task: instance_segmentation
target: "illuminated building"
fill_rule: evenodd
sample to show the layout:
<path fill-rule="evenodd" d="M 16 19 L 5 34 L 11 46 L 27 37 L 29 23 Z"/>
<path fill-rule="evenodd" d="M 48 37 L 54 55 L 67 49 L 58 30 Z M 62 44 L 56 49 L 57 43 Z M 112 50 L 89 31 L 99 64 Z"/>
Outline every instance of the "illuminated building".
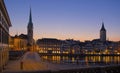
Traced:
<path fill-rule="evenodd" d="M 37 40 L 37 44 L 39 47 L 39 53 L 49 53 L 47 54 L 56 53 L 60 53 L 60 49 L 62 44 L 62 41 L 60 40 L 49 38 L 42 38 L 44 39 L 39 39 Z"/>
<path fill-rule="evenodd" d="M 80 52 L 80 47 L 78 43 L 80 42 L 73 40 L 68 39 L 70 40 L 61 40 L 50 38 L 45 38 L 37 40 L 37 44 L 39 47 L 38 51 L 39 49 L 39 53 L 45 53 L 50 54 L 55 53 L 59 54 L 57 53 L 62 53 L 69 54 L 67 53 L 72 54 L 79 54 Z"/>
<path fill-rule="evenodd" d="M 120 40 L 118 43 L 118 51 L 120 54 Z"/>
<path fill-rule="evenodd" d="M 80 54 L 81 53 L 80 50 L 81 49 L 79 44 L 80 42 L 81 41 L 76 41 L 72 39 L 66 39 L 68 40 L 64 40 L 61 46 L 61 53 L 65 53 L 74 54 Z"/>
<path fill-rule="evenodd" d="M 5 0 L 0 0 L 0 73 L 2 71 L 4 67 L 7 62 L 9 57 L 8 58 L 9 45 L 8 47 L 9 33 L 9 27 L 11 26 L 11 22 L 7 11 L 6 8 L 4 1 Z"/>
<path fill-rule="evenodd" d="M 10 50 L 18 51 L 23 50 L 27 50 L 27 35 L 21 34 L 22 35 L 17 36 L 19 35 L 15 35 L 14 37 L 10 37 L 9 44 Z"/>

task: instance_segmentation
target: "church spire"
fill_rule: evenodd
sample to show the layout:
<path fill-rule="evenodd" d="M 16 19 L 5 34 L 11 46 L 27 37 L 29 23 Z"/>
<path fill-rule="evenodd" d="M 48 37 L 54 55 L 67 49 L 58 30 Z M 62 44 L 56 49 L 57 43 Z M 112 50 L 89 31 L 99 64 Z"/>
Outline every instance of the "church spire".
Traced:
<path fill-rule="evenodd" d="M 104 22 L 102 22 L 102 26 L 101 31 L 106 31 L 105 27 L 104 26 Z"/>
<path fill-rule="evenodd" d="M 28 47 L 31 51 L 33 48 L 33 26 L 32 19 L 32 15 L 31 6 L 30 9 L 29 20 L 27 28 L 27 32 L 28 42 L 27 40 L 28 43 Z"/>
<path fill-rule="evenodd" d="M 29 20 L 29 24 L 32 24 L 32 17 L 31 8 L 30 6 L 30 11 Z"/>
<path fill-rule="evenodd" d="M 107 41 L 106 40 L 106 30 L 104 26 L 104 22 L 102 22 L 102 27 L 100 31 L 100 40 L 103 42 Z"/>

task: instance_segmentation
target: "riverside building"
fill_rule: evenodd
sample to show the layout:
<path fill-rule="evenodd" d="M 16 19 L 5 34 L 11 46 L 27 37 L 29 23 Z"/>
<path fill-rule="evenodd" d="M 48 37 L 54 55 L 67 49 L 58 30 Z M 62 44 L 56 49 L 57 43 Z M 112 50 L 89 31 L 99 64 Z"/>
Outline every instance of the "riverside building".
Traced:
<path fill-rule="evenodd" d="M 5 65 L 6 65 L 7 62 L 9 57 L 8 58 L 9 45 L 8 47 L 9 35 L 9 27 L 11 26 L 11 22 L 9 16 L 5 5 L 4 0 L 0 0 L 0 72 L 2 72 L 2 69 L 3 71 Z"/>

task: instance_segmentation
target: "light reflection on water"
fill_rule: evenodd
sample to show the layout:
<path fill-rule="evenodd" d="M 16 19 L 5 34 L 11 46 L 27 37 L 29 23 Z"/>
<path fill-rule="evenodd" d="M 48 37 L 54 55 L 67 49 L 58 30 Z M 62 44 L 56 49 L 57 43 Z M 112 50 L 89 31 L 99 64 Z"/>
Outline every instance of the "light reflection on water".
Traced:
<path fill-rule="evenodd" d="M 42 59 L 49 62 L 61 64 L 69 64 L 67 63 L 72 64 L 77 64 L 75 63 L 79 64 L 77 63 L 82 64 L 86 64 L 84 65 L 93 64 L 97 64 L 95 65 L 99 64 L 97 65 L 108 64 L 106 65 L 113 64 L 120 64 L 120 56 L 90 56 L 80 57 L 76 57 L 62 56 L 42 56 Z"/>

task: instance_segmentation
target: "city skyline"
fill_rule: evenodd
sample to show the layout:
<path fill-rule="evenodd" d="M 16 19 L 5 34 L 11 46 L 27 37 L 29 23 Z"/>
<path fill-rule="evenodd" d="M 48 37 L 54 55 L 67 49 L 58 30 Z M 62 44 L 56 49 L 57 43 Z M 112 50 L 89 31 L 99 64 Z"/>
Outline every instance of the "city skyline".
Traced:
<path fill-rule="evenodd" d="M 12 27 L 10 30 L 10 34 L 12 35 L 24 33 L 27 34 L 27 26 L 29 19 L 29 9 L 31 5 L 32 10 L 32 14 L 34 29 L 34 39 L 45 38 L 49 38 L 68 39 L 73 39 L 82 41 L 86 40 L 90 40 L 99 38 L 100 30 L 102 26 L 102 22 L 104 22 L 106 30 L 107 30 L 107 39 L 114 41 L 119 41 L 120 39 L 119 29 L 120 25 L 119 26 L 120 20 L 119 22 L 120 17 L 119 12 L 120 12 L 119 7 L 120 1 L 118 0 L 115 1 L 111 0 L 102 0 L 100 1 L 96 0 L 92 0 L 91 2 L 87 0 L 79 0 L 81 1 L 75 0 L 76 1 L 70 0 L 47 0 L 34 1 L 32 0 L 24 0 L 18 1 L 14 0 L 10 1 L 5 0 L 5 1 L 10 18 L 13 26 Z M 21 5 L 22 4 L 24 5 Z"/>

